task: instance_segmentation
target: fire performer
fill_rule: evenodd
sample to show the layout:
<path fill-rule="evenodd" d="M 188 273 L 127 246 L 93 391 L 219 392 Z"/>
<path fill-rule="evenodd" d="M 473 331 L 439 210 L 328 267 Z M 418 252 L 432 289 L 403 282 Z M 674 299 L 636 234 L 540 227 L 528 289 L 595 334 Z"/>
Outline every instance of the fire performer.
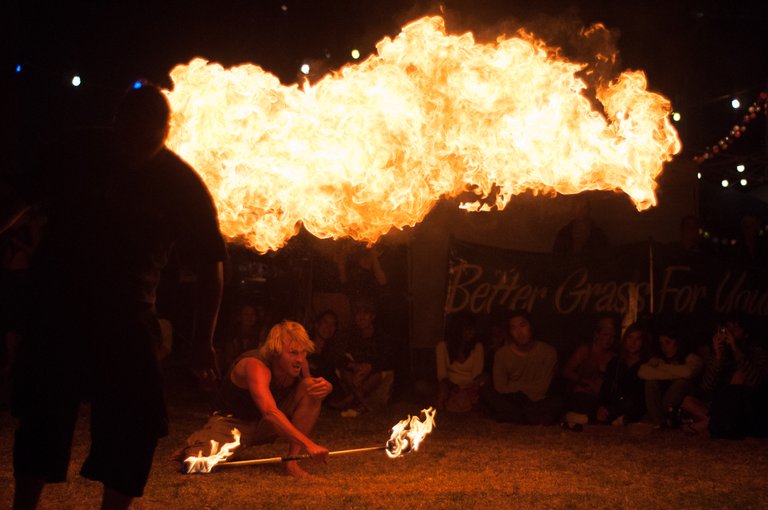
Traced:
<path fill-rule="evenodd" d="M 290 442 L 288 457 L 296 457 L 304 448 L 314 461 L 326 462 L 328 455 L 328 449 L 313 442 L 308 436 L 318 419 L 323 399 L 332 392 L 332 385 L 322 377 L 310 377 L 306 357 L 308 352 L 314 351 L 314 345 L 303 327 L 294 321 L 284 321 L 272 327 L 266 340 L 259 349 L 245 352 L 234 362 L 224 378 L 219 395 L 219 410 L 212 415 L 202 429 L 191 434 L 187 441 L 188 447 L 182 450 L 179 461 L 198 455 L 207 456 L 211 449 L 211 440 L 224 445 L 232 440 L 232 430 L 240 430 L 240 442 L 244 447 L 272 442 L 280 436 Z M 291 476 L 302 477 L 309 475 L 294 461 L 285 462 L 286 473 Z"/>
<path fill-rule="evenodd" d="M 204 184 L 192 168 L 164 146 L 169 127 L 170 107 L 161 89 L 146 85 L 125 95 L 118 109 L 112 129 L 83 132 L 57 152 L 51 175 L 41 179 L 46 189 L 20 194 L 41 203 L 49 219 L 33 264 L 28 309 L 14 380 L 11 409 L 19 421 L 14 444 L 15 509 L 36 508 L 45 483 L 65 481 L 80 401 L 90 401 L 91 449 L 80 474 L 104 484 L 102 508 L 128 508 L 133 498 L 143 495 L 158 439 L 167 434 L 167 420 L 157 356 L 161 338 L 155 305 L 159 281 L 173 249 L 197 271 L 196 327 L 192 346 L 199 377 L 215 382 L 216 376 L 212 339 L 222 293 L 222 269 L 227 247 L 220 232 L 215 205 Z"/>

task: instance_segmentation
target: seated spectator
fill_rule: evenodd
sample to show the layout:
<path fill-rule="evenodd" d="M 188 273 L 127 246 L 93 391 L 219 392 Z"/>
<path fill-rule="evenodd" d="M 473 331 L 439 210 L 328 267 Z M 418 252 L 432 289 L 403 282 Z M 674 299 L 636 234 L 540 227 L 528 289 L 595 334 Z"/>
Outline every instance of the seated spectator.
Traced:
<path fill-rule="evenodd" d="M 684 398 L 694 390 L 697 378 L 701 373 L 703 366 L 703 361 L 700 356 L 688 350 L 683 344 L 678 334 L 673 328 L 666 326 L 659 331 L 658 344 L 659 352 L 641 365 L 638 371 L 639 377 L 645 381 L 645 399 L 648 418 L 655 427 L 676 427 L 679 408 Z"/>
<path fill-rule="evenodd" d="M 479 389 L 483 381 L 484 349 L 477 335 L 475 316 L 469 311 L 462 311 L 449 316 L 446 331 L 446 340 L 439 342 L 436 346 L 436 364 L 438 385 L 437 409 L 453 412 L 467 412 L 473 409 L 478 402 Z"/>
<path fill-rule="evenodd" d="M 609 316 L 598 318 L 590 343 L 579 346 L 570 357 L 563 370 L 563 376 L 568 385 L 568 392 L 566 421 L 570 423 L 580 423 L 595 422 L 601 388 L 608 363 L 615 357 L 614 346 L 616 334 L 616 325 L 614 319 Z"/>
<path fill-rule="evenodd" d="M 613 358 L 607 365 L 599 397 L 599 405 L 596 415 L 597 423 L 609 423 L 620 425 L 636 422 L 640 420 L 645 412 L 645 394 L 644 381 L 638 377 L 639 367 L 647 360 L 647 352 L 650 347 L 650 336 L 647 330 L 637 322 L 627 327 L 623 335 L 619 355 Z"/>
<path fill-rule="evenodd" d="M 220 345 L 220 362 L 222 374 L 228 369 L 232 362 L 244 352 L 258 348 L 266 337 L 266 314 L 263 306 L 248 303 L 244 303 L 235 310 L 234 323 L 229 332 L 225 333 Z"/>
<path fill-rule="evenodd" d="M 341 383 L 348 396 L 340 405 L 346 409 L 341 414 L 346 417 L 355 417 L 369 410 L 386 405 L 389 400 L 394 377 L 393 340 L 378 329 L 375 324 L 376 314 L 372 301 L 364 299 L 356 302 L 353 306 L 353 316 L 354 328 L 344 353 L 346 359 L 341 372 Z"/>
<path fill-rule="evenodd" d="M 314 352 L 308 354 L 307 359 L 309 370 L 312 376 L 321 377 L 331 383 L 335 388 L 327 400 L 330 405 L 333 400 L 339 400 L 341 392 L 341 386 L 338 374 L 343 365 L 344 355 L 339 349 L 337 334 L 338 320 L 334 311 L 329 309 L 320 313 L 315 321 L 312 338 L 315 348 Z"/>
<path fill-rule="evenodd" d="M 484 348 L 484 370 L 486 380 L 492 379 L 492 370 L 494 357 L 497 350 L 509 342 L 509 323 L 508 325 L 509 309 L 500 305 L 492 307 L 488 317 L 488 330 L 486 335 L 483 340 Z"/>
<path fill-rule="evenodd" d="M 558 422 L 562 414 L 563 405 L 560 398 L 547 396 L 547 393 L 556 369 L 557 361 L 557 351 L 547 343 L 536 340 L 529 316 L 524 310 L 517 310 L 511 313 L 508 324 L 511 341 L 497 350 L 494 357 L 493 372 L 493 384 L 486 384 L 481 389 L 481 400 L 491 414 L 497 421 L 531 425 L 540 424 L 550 425 Z"/>
<path fill-rule="evenodd" d="M 693 422 L 684 426 L 683 431 L 695 434 L 709 432 L 713 437 L 740 438 L 749 435 L 765 435 L 764 423 L 760 424 L 757 418 L 761 407 L 765 406 L 765 386 L 768 379 L 768 352 L 751 341 L 741 318 L 734 315 L 726 319 L 722 325 L 717 328 L 712 338 L 712 352 L 708 356 L 698 394 L 685 397 L 681 408 L 692 417 Z"/>

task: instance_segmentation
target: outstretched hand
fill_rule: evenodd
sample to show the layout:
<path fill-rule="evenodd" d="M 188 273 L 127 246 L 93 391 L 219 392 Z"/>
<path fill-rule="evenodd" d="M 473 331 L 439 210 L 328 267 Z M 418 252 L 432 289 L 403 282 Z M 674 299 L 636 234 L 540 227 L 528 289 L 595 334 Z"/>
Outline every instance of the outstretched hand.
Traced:
<path fill-rule="evenodd" d="M 209 346 L 210 347 L 194 349 L 192 353 L 191 366 L 192 370 L 196 377 L 201 388 L 208 391 L 216 389 L 220 379 L 220 375 L 217 360 L 216 353 L 213 347 Z"/>

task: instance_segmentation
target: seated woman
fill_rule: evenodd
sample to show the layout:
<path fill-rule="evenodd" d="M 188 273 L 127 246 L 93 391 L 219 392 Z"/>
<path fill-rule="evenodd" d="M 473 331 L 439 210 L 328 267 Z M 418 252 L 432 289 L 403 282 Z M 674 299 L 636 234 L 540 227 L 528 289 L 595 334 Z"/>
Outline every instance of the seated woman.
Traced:
<path fill-rule="evenodd" d="M 712 339 L 712 350 L 707 360 L 700 386 L 696 394 L 687 396 L 683 401 L 681 408 L 692 418 L 693 422 L 682 427 L 685 432 L 694 434 L 710 432 L 713 437 L 739 438 L 748 435 L 761 435 L 765 433 L 755 418 L 759 413 L 758 409 L 765 406 L 764 395 L 760 393 L 768 380 L 768 353 L 758 345 L 751 342 L 743 321 L 739 316 L 735 315 L 727 318 L 716 330 Z"/>
<path fill-rule="evenodd" d="M 638 372 L 639 377 L 645 381 L 645 398 L 648 417 L 652 424 L 657 428 L 668 427 L 676 427 L 677 413 L 684 398 L 693 392 L 697 378 L 703 369 L 703 360 L 696 354 L 688 350 L 682 343 L 678 334 L 675 329 L 669 326 L 665 326 L 660 329 L 658 339 L 658 353 L 647 362 L 641 365 Z"/>
<path fill-rule="evenodd" d="M 315 351 L 307 354 L 308 372 L 305 376 L 321 377 L 329 382 L 333 387 L 332 392 L 324 402 L 330 407 L 334 407 L 344 396 L 342 385 L 339 379 L 340 370 L 344 365 L 344 355 L 340 350 L 338 334 L 338 317 L 333 310 L 327 309 L 320 313 L 315 320 L 311 339 L 315 347 Z"/>
<path fill-rule="evenodd" d="M 479 395 L 479 388 L 483 383 L 484 349 L 476 334 L 476 324 L 474 315 L 467 311 L 461 311 L 449 316 L 446 329 L 446 340 L 438 343 L 436 347 L 436 364 L 438 384 L 437 409 L 452 412 L 467 412 L 473 409 L 477 404 Z"/>
<path fill-rule="evenodd" d="M 264 340 L 268 331 L 266 311 L 263 305 L 245 302 L 233 310 L 231 321 L 232 325 L 224 334 L 217 348 L 220 362 L 220 372 L 225 373 L 230 367 L 231 363 L 246 351 L 257 349 Z"/>
<path fill-rule="evenodd" d="M 566 422 L 583 424 L 596 421 L 596 413 L 599 402 L 599 395 L 608 363 L 615 357 L 614 346 L 616 335 L 616 327 L 614 319 L 608 315 L 598 319 L 594 329 L 591 343 L 579 346 L 571 356 L 563 369 L 563 376 L 568 385 L 568 397 L 566 405 Z"/>
<path fill-rule="evenodd" d="M 647 352 L 650 347 L 650 335 L 646 328 L 637 323 L 628 326 L 623 335 L 619 355 L 608 362 L 599 397 L 599 406 L 597 410 L 596 417 L 598 423 L 609 423 L 620 425 L 639 421 L 645 412 L 645 396 L 644 381 L 638 377 L 639 366 L 647 360 Z"/>

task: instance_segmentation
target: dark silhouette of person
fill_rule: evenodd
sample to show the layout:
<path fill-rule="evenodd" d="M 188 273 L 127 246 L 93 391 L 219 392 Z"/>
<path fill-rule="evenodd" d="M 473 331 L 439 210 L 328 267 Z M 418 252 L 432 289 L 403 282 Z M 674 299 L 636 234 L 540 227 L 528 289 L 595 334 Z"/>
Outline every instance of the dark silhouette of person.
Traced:
<path fill-rule="evenodd" d="M 219 229 L 215 205 L 205 185 L 192 168 L 164 146 L 169 127 L 170 107 L 161 90 L 148 84 L 128 91 L 121 101 L 110 129 L 87 131 L 62 144 L 37 190 L 24 193 L 27 202 L 37 199 L 49 217 L 31 267 L 31 283 L 27 297 L 27 313 L 12 394 L 12 410 L 18 421 L 14 444 L 15 508 L 36 508 L 45 483 L 65 481 L 79 402 L 90 401 L 91 448 L 80 474 L 104 485 L 102 508 L 127 508 L 134 497 L 142 496 L 158 439 L 168 433 L 158 354 L 162 341 L 155 307 L 158 284 L 171 252 L 175 250 L 195 267 L 197 278 L 196 324 L 192 360 L 201 381 L 214 382 L 218 377 L 212 340 L 221 299 L 226 246 Z M 19 208 L 29 207 L 21 199 Z"/>
<path fill-rule="evenodd" d="M 556 255 L 567 256 L 574 256 L 600 254 L 609 246 L 608 240 L 604 232 L 595 222 L 591 216 L 591 206 L 589 200 L 584 197 L 577 197 L 575 208 L 574 218 L 568 223 L 559 229 L 553 244 L 552 253 Z"/>
<path fill-rule="evenodd" d="M 729 247 L 728 254 L 732 263 L 737 266 L 746 268 L 751 267 L 758 267 L 765 268 L 768 264 L 768 241 L 766 241 L 766 236 L 762 235 L 761 229 L 764 223 L 757 213 L 751 212 L 744 212 L 739 219 L 738 232 L 735 244 Z"/>

